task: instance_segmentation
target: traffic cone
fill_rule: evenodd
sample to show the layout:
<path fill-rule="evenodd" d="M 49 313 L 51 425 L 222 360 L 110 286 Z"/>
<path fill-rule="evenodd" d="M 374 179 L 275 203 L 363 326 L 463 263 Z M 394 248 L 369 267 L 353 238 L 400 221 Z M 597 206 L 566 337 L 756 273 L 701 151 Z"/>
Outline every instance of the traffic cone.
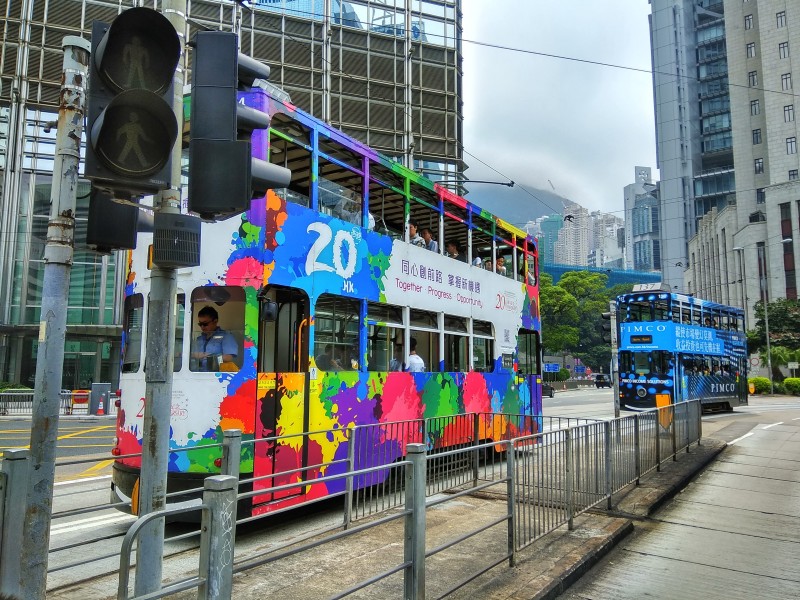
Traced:
<path fill-rule="evenodd" d="M 101 398 L 99 402 L 97 413 L 98 416 L 104 416 L 105 412 L 104 411 L 104 404 L 102 398 Z"/>

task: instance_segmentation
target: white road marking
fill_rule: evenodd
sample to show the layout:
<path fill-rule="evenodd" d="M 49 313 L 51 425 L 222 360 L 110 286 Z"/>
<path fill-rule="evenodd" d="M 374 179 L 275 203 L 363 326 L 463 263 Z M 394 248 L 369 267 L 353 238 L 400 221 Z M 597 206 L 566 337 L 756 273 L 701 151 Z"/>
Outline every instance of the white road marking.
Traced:
<path fill-rule="evenodd" d="M 87 482 L 107 479 L 111 479 L 111 475 L 107 475 L 103 476 L 99 476 L 70 480 L 63 481 L 54 483 L 54 486 L 58 486 L 79 484 Z"/>
<path fill-rule="evenodd" d="M 744 439 L 753 435 L 755 435 L 751 432 L 748 432 L 742 436 L 730 442 L 728 442 L 728 445 L 732 445 Z"/>
<path fill-rule="evenodd" d="M 117 513 L 83 519 L 57 525 L 51 526 L 50 533 L 51 536 L 75 532 L 81 530 L 100 527 L 123 521 L 127 521 L 131 522 L 137 519 L 135 516 Z"/>
<path fill-rule="evenodd" d="M 783 422 L 778 422 L 762 427 L 764 428 L 761 428 L 765 430 L 775 426 L 783 424 Z"/>

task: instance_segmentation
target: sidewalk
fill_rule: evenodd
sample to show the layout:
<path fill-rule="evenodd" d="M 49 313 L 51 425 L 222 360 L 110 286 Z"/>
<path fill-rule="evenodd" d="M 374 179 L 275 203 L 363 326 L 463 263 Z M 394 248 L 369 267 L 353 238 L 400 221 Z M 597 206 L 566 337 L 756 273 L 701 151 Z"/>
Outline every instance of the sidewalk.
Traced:
<path fill-rule="evenodd" d="M 725 448 L 725 442 L 705 438 L 701 444 L 679 454 L 677 461 L 664 462 L 661 472 L 652 472 L 643 478 L 640 486 L 631 486 L 613 497 L 613 511 L 595 509 L 576 518 L 573 531 L 561 527 L 517 554 L 517 565 L 510 569 L 506 560 L 447 597 L 461 599 L 554 599 L 578 579 L 632 531 L 635 520 L 649 515 L 677 493 Z M 309 552 L 234 575 L 233 598 L 285 597 L 295 600 L 326 598 L 371 576 L 402 562 L 403 547 L 402 520 L 338 542 L 329 543 Z M 457 582 L 465 580 L 506 552 L 505 525 L 501 525 L 427 559 L 426 598 L 437 598 Z M 428 551 L 441 546 L 460 534 L 477 529 L 482 521 L 501 516 L 506 510 L 506 496 L 485 493 L 475 496 L 466 496 L 428 510 L 426 534 Z M 372 599 L 399 598 L 402 594 L 402 574 L 396 574 L 351 596 Z M 267 551 L 271 544 L 265 543 L 262 548 Z"/>

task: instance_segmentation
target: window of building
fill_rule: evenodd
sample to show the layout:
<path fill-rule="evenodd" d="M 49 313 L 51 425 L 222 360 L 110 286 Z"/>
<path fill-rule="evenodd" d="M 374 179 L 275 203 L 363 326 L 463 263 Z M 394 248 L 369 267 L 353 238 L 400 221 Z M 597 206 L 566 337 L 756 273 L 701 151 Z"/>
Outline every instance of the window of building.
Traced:
<path fill-rule="evenodd" d="M 746 57 L 749 58 L 755 58 L 756 54 L 755 43 L 751 42 L 746 44 Z"/>
<path fill-rule="evenodd" d="M 792 80 L 791 73 L 786 73 L 781 76 L 781 82 L 782 90 L 786 91 L 792 89 Z"/>
<path fill-rule="evenodd" d="M 786 139 L 786 144 L 787 154 L 797 154 L 797 144 L 796 137 L 791 137 Z"/>
<path fill-rule="evenodd" d="M 781 11 L 777 13 L 776 14 L 776 23 L 778 28 L 781 28 L 786 26 L 786 11 Z"/>
<path fill-rule="evenodd" d="M 751 100 L 750 104 L 750 108 L 751 116 L 755 116 L 760 114 L 760 102 L 757 98 L 756 100 Z"/>
<path fill-rule="evenodd" d="M 749 15 L 745 15 L 744 20 L 744 29 L 749 30 L 753 28 L 753 16 L 754 15 L 750 14 Z"/>
<path fill-rule="evenodd" d="M 764 163 L 763 158 L 756 158 L 754 161 L 754 170 L 755 174 L 762 174 L 764 171 Z"/>
<path fill-rule="evenodd" d="M 789 43 L 787 42 L 783 42 L 779 43 L 779 57 L 780 59 L 784 59 L 789 57 Z"/>
<path fill-rule="evenodd" d="M 798 180 L 798 170 L 796 169 L 792 169 L 794 170 L 789 170 L 788 177 L 790 181 Z"/>
<path fill-rule="evenodd" d="M 793 104 L 784 107 L 784 118 L 785 122 L 792 122 L 795 120 L 794 113 L 794 108 Z"/>
<path fill-rule="evenodd" d="M 758 84 L 757 71 L 750 71 L 748 74 L 748 85 L 751 87 L 756 87 Z"/>
<path fill-rule="evenodd" d="M 756 203 L 759 204 L 765 204 L 766 200 L 766 195 L 765 188 L 758 188 L 756 191 Z"/>
<path fill-rule="evenodd" d="M 755 129 L 753 130 L 752 131 L 752 142 L 754 145 L 759 144 L 761 144 L 762 140 L 761 135 L 761 129 Z"/>

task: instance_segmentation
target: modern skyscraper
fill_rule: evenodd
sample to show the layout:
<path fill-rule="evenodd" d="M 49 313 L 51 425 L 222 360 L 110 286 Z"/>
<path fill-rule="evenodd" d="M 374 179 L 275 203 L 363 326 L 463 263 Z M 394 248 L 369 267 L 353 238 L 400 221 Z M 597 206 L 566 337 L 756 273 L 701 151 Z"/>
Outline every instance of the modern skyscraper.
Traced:
<path fill-rule="evenodd" d="M 251 10 L 232 0 L 191 0 L 187 2 L 187 30 L 179 33 L 188 41 L 198 28 L 240 31 L 241 51 L 272 67 L 270 82 L 288 92 L 295 105 L 329 122 L 380 151 L 435 179 L 459 180 L 462 170 L 461 0 L 415 0 L 380 2 L 369 0 L 250 0 Z M 120 11 L 142 4 L 135 0 L 0 0 L 2 36 L 0 51 L 0 349 L 0 379 L 33 384 L 44 268 L 43 256 L 49 209 L 62 62 L 61 39 L 66 35 L 90 36 L 92 20 L 112 21 Z M 119 304 L 124 274 L 124 255 L 99 256 L 77 243 L 71 278 L 63 386 L 76 389 L 95 381 L 116 381 L 121 332 Z M 78 188 L 77 239 L 85 237 L 88 183 L 84 182 Z M 145 5 L 161 10 L 179 0 L 148 0 Z M 190 52 L 184 52 L 181 65 L 186 73 L 190 64 Z"/>
<path fill-rule="evenodd" d="M 651 168 L 636 166 L 635 171 L 635 183 L 629 185 L 624 188 L 625 226 L 625 264 L 627 268 L 645 272 L 662 270 L 661 249 L 662 236 L 658 190 L 658 186 L 651 181 Z"/>
<path fill-rule="evenodd" d="M 797 297 L 795 240 L 800 233 L 800 184 L 795 113 L 796 89 L 800 68 L 790 54 L 800 52 L 800 10 L 784 0 L 654 0 L 651 20 L 659 166 L 661 170 L 662 256 L 665 280 L 680 286 L 677 262 L 687 267 L 684 290 L 710 299 L 743 306 L 752 319 L 754 303 L 763 298 Z"/>

